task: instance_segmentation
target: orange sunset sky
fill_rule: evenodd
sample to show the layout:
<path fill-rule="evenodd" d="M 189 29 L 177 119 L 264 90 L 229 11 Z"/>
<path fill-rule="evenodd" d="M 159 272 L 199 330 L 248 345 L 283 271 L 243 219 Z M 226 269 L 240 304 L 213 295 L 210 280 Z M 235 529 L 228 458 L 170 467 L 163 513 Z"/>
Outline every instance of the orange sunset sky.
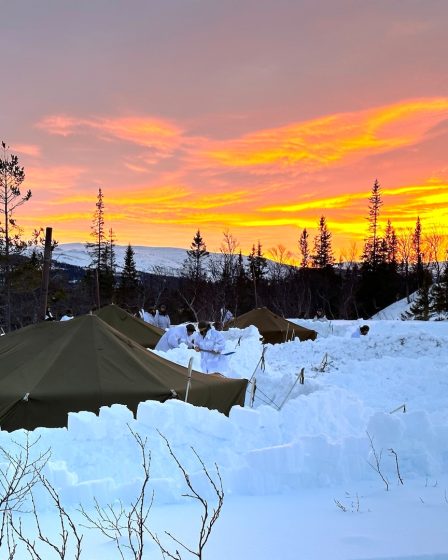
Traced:
<path fill-rule="evenodd" d="M 24 187 L 33 190 L 32 198 L 15 215 L 27 236 L 34 227 L 53 226 L 53 235 L 60 243 L 88 241 L 99 186 L 104 192 L 106 227 L 114 230 L 118 244 L 187 247 L 199 227 L 209 250 L 218 251 L 225 231 L 232 233 L 245 253 L 259 240 L 265 253 L 280 244 L 296 254 L 299 234 L 305 226 L 313 238 L 322 213 L 332 233 L 335 256 L 352 251 L 354 242 L 360 252 L 367 229 L 368 198 L 375 179 L 381 183 L 384 204 L 380 219 L 383 227 L 389 217 L 397 230 L 413 228 L 419 215 L 425 232 L 446 227 L 448 210 L 448 2 L 432 0 L 116 0 L 16 0 L 2 3 L 0 25 L 2 76 L 0 91 L 0 136 L 18 156 L 27 173 Z"/>

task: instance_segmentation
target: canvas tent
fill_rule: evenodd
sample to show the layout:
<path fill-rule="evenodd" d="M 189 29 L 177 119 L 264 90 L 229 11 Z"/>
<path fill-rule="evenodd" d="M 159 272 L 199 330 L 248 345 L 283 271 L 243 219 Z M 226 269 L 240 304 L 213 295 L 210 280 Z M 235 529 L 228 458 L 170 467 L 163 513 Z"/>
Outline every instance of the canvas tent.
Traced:
<path fill-rule="evenodd" d="M 188 369 L 166 360 L 152 353 L 108 325 L 95 315 L 87 315 L 65 322 L 44 322 L 26 327 L 0 338 L 0 428 L 9 431 L 21 428 L 31 430 L 37 427 L 62 427 L 67 425 L 68 412 L 89 411 L 98 413 L 100 407 L 117 403 L 127 405 L 135 414 L 139 403 L 146 400 L 156 400 L 162 402 L 172 397 L 174 390 L 180 399 L 184 401 L 187 383 Z M 193 372 L 188 398 L 188 403 L 219 410 L 227 415 L 233 405 L 243 405 L 248 380 L 233 379 Z"/>
<path fill-rule="evenodd" d="M 108 324 L 136 342 L 147 348 L 154 349 L 164 332 L 164 330 L 149 324 L 139 318 L 133 316 L 123 309 L 116 305 L 112 304 L 96 310 L 95 314 Z"/>
<path fill-rule="evenodd" d="M 317 336 L 317 332 L 298 325 L 287 320 L 275 314 L 266 307 L 255 309 L 237 317 L 226 324 L 226 328 L 230 328 L 234 327 L 242 329 L 252 325 L 257 327 L 265 342 L 274 344 L 292 340 L 297 337 L 302 341 L 307 340 L 315 340 Z"/>

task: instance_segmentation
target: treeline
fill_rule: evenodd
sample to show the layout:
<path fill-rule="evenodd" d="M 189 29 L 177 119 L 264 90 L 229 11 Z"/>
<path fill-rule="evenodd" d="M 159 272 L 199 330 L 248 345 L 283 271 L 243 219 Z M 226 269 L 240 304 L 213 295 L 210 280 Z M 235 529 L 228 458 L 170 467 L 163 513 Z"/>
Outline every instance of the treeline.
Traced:
<path fill-rule="evenodd" d="M 238 242 L 229 231 L 224 232 L 219 254 L 210 255 L 201 231 L 197 230 L 186 253 L 180 276 L 174 276 L 160 267 L 155 267 L 151 274 L 137 271 L 133 246 L 127 245 L 123 267 L 116 264 L 116 233 L 105 225 L 105 208 L 103 192 L 99 188 L 87 249 L 92 262 L 86 269 L 56 264 L 51 270 L 48 293 L 48 303 L 57 318 L 70 307 L 76 315 L 113 302 L 133 312 L 153 305 L 166 304 L 173 322 L 204 319 L 219 321 L 226 309 L 236 316 L 256 307 L 266 306 L 282 316 L 312 318 L 319 312 L 332 319 L 367 318 L 397 300 L 419 289 L 428 290 L 434 280 L 441 283 L 442 296 L 438 296 L 438 309 L 444 308 L 443 283 L 448 275 L 446 268 L 441 268 L 440 261 L 446 257 L 445 236 L 434 229 L 424 237 L 421 222 L 417 215 L 414 230 L 397 234 L 390 220 L 381 228 L 380 216 L 383 203 L 380 184 L 375 180 L 368 202 L 368 230 L 360 261 L 353 246 L 352 253 L 336 261 L 332 245 L 332 235 L 325 216 L 319 217 L 317 233 L 311 240 L 306 228 L 301 231 L 297 242 L 298 264 L 291 265 L 292 253 L 280 244 L 265 255 L 260 242 L 254 243 L 249 256 L 243 256 Z M 43 250 L 42 228 L 36 228 L 32 239 L 25 243 L 14 216 L 15 209 L 31 199 L 31 190 L 22 195 L 21 187 L 26 175 L 16 158 L 2 142 L 3 151 L 0 159 L 0 202 L 2 207 L 0 222 L 0 326 L 6 331 L 41 320 Z M 32 256 L 23 256 L 26 247 Z"/>

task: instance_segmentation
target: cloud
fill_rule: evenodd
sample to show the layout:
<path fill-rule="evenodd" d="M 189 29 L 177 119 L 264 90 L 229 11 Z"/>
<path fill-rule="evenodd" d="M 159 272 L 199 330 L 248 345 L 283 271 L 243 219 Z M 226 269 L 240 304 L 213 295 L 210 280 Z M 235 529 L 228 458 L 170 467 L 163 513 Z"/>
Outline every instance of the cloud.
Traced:
<path fill-rule="evenodd" d="M 405 101 L 355 112 L 338 113 L 269 129 L 257 130 L 224 140 L 190 134 L 187 127 L 151 116 L 77 119 L 66 115 L 48 117 L 40 121 L 39 128 L 50 134 L 68 138 L 81 138 L 82 142 L 69 144 L 81 164 L 28 168 L 27 175 L 33 179 L 30 187 L 48 194 L 47 210 L 58 222 L 79 231 L 81 215 L 87 216 L 86 231 L 89 227 L 95 204 L 96 183 L 101 183 L 105 194 L 106 214 L 117 230 L 132 231 L 141 244 L 152 224 L 156 226 L 151 235 L 171 242 L 188 228 L 200 227 L 216 237 L 227 227 L 239 238 L 253 242 L 253 236 L 267 236 L 266 244 L 275 245 L 274 239 L 297 241 L 299 227 L 315 231 L 320 214 L 325 215 L 338 243 L 341 238 L 363 239 L 367 231 L 368 196 L 375 176 L 388 187 L 382 190 L 384 201 L 381 217 L 385 224 L 389 217 L 397 228 L 414 223 L 417 216 L 443 221 L 446 217 L 442 210 L 448 203 L 443 193 L 446 181 L 437 162 L 433 168 L 428 163 L 433 150 L 426 140 L 440 142 L 448 112 L 448 98 L 426 98 Z M 71 205 L 75 222 L 70 222 L 63 205 Z M 46 216 L 42 206 L 38 204 L 39 215 Z M 53 210 L 59 205 L 62 210 L 58 216 Z"/>
<path fill-rule="evenodd" d="M 36 126 L 50 134 L 67 137 L 72 135 L 87 134 L 93 134 L 106 141 L 117 140 L 123 140 L 132 144 L 152 149 L 160 155 L 172 153 L 182 142 L 182 130 L 171 122 L 153 117 L 129 117 L 107 118 L 96 117 L 92 118 L 77 118 L 65 115 L 53 115 L 44 118 L 38 122 Z"/>
<path fill-rule="evenodd" d="M 72 196 L 70 189 L 75 187 L 83 173 L 87 170 L 82 166 L 64 165 L 54 165 L 52 166 L 28 166 L 26 170 L 27 178 L 26 183 L 27 187 L 45 196 L 46 201 L 51 204 L 56 196 L 60 203 L 60 197 L 65 199 L 69 196 Z"/>
<path fill-rule="evenodd" d="M 303 202 L 292 204 L 285 204 L 260 208 L 261 211 L 266 212 L 281 212 L 285 213 L 306 211 L 311 210 L 322 210 L 324 207 L 325 211 L 332 209 L 338 209 L 345 208 L 354 202 L 360 200 L 367 201 L 366 193 L 359 193 L 357 194 L 349 194 L 332 197 L 328 197 L 317 199 L 311 199 L 308 197 Z"/>
<path fill-rule="evenodd" d="M 41 155 L 41 150 L 40 146 L 31 144 L 15 144 L 12 149 L 13 152 L 19 154 L 26 155 L 37 158 Z"/>
<path fill-rule="evenodd" d="M 335 114 L 320 118 L 248 134 L 238 139 L 211 143 L 211 147 L 203 152 L 203 157 L 219 166 L 253 168 L 274 166 L 281 168 L 297 166 L 309 171 L 350 162 L 357 158 L 391 151 L 420 142 L 433 127 L 448 117 L 448 98 L 430 98 L 418 100 L 405 101 L 392 105 L 356 112 Z"/>

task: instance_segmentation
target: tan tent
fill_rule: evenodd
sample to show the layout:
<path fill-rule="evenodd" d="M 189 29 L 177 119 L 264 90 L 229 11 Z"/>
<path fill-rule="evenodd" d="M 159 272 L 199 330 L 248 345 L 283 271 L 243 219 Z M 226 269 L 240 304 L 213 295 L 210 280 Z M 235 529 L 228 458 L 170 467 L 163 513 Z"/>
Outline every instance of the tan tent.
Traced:
<path fill-rule="evenodd" d="M 133 316 L 123 309 L 116 305 L 112 304 L 95 311 L 95 314 L 108 324 L 136 342 L 147 348 L 154 349 L 164 332 L 164 330 L 149 324 L 139 318 Z"/>
<path fill-rule="evenodd" d="M 162 402 L 173 397 L 173 390 L 182 401 L 185 397 L 188 374 L 187 368 L 168 361 L 152 353 L 108 325 L 95 315 L 87 315 L 65 322 L 44 322 L 21 329 L 0 338 L 0 428 L 10 431 L 21 428 L 31 430 L 37 427 L 66 427 L 68 412 L 87 411 L 98 413 L 100 407 L 117 403 L 127 405 L 135 414 L 139 403 L 146 400 L 156 400 Z M 208 375 L 193 371 L 188 403 L 219 410 L 227 415 L 233 405 L 243 405 L 248 380 L 230 379 L 217 375 Z"/>
<path fill-rule="evenodd" d="M 300 326 L 285 319 L 275 314 L 268 309 L 264 307 L 255 309 L 239 316 L 226 324 L 226 328 L 245 328 L 252 325 L 256 326 L 266 343 L 281 343 L 298 337 L 301 341 L 308 340 L 315 340 L 317 335 L 316 331 Z"/>

